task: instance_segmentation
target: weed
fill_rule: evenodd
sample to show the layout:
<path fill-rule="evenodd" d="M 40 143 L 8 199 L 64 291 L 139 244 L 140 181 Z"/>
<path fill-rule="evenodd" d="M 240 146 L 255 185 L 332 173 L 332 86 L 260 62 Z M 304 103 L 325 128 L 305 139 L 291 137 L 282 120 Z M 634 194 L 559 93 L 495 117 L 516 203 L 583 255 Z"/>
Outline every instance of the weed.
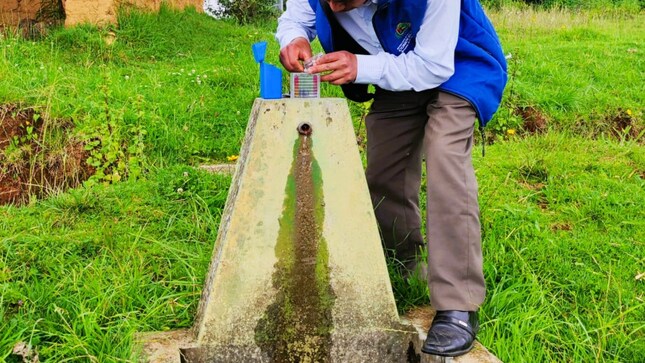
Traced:
<path fill-rule="evenodd" d="M 417 257 L 417 264 L 418 268 L 415 271 L 407 272 L 402 271 L 402 263 L 394 258 L 388 258 L 387 265 L 394 296 L 397 302 L 397 308 L 400 314 L 404 314 L 413 307 L 418 306 L 428 305 L 430 301 L 430 294 L 428 288 L 428 284 L 427 268 L 420 267 L 427 264 L 428 257 L 426 248 L 422 248 Z"/>
<path fill-rule="evenodd" d="M 101 87 L 103 94 L 103 101 L 101 105 L 96 105 L 96 109 L 88 111 L 97 117 L 87 121 L 87 127 L 81 130 L 85 139 L 85 150 L 90 152 L 86 162 L 96 170 L 86 183 L 91 184 L 101 182 L 117 182 L 128 176 L 135 179 L 142 175 L 142 162 L 144 158 L 144 144 L 143 140 L 147 131 L 141 127 L 141 118 L 145 115 L 141 108 L 141 96 L 137 96 L 135 101 L 136 115 L 135 123 L 126 126 L 123 112 L 114 113 L 110 106 L 111 91 L 108 83 Z"/>

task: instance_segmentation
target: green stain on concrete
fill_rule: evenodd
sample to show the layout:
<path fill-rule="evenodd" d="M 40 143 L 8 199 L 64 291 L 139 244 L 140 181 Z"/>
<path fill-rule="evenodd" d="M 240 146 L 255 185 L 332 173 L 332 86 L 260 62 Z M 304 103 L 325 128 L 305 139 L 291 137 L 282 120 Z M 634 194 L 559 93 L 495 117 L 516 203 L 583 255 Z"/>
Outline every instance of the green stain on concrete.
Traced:
<path fill-rule="evenodd" d="M 330 283 L 328 261 L 329 257 L 326 242 L 322 236 L 322 228 L 324 220 L 324 198 L 322 188 L 322 173 L 312 153 L 312 138 L 301 136 L 294 145 L 294 159 L 285 189 L 285 197 L 282 215 L 279 220 L 280 226 L 275 252 L 278 259 L 273 273 L 273 285 L 278 291 L 275 302 L 268 307 L 255 329 L 255 340 L 259 347 L 276 363 L 307 362 L 330 362 L 331 332 L 333 328 L 332 311 L 335 299 Z"/>

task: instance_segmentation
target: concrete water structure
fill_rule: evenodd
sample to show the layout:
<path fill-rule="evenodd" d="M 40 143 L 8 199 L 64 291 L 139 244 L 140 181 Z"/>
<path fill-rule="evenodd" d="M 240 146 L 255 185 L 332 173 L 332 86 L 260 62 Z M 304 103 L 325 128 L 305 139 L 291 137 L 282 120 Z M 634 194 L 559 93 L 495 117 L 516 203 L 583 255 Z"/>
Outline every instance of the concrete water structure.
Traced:
<path fill-rule="evenodd" d="M 345 99 L 256 99 L 233 178 L 194 326 L 190 330 L 142 334 L 141 338 L 146 359 L 152 362 L 343 362 L 435 362 L 444 359 L 420 354 L 419 349 L 432 312 L 416 313 L 402 320 L 398 316 L 348 108 Z M 457 358 L 454 362 L 497 362 L 484 348 L 478 345 L 472 354 Z"/>

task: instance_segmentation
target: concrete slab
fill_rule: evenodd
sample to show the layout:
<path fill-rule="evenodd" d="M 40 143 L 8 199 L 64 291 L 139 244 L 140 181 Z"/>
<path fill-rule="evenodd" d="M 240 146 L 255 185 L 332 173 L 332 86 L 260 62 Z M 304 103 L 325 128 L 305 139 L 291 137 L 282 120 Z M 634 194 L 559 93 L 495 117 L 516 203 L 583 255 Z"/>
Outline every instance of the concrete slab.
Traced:
<path fill-rule="evenodd" d="M 211 173 L 220 174 L 224 174 L 233 175 L 235 171 L 236 165 L 237 164 L 207 164 L 203 165 L 200 165 L 199 168 L 200 169 L 207 171 Z"/>
<path fill-rule="evenodd" d="M 153 332 L 139 333 L 136 338 L 137 342 L 141 348 L 139 354 L 144 362 L 157 363 L 181 363 L 180 349 L 191 348 L 196 346 L 195 336 L 192 330 L 188 329 L 182 329 L 173 331 L 161 332 Z"/>

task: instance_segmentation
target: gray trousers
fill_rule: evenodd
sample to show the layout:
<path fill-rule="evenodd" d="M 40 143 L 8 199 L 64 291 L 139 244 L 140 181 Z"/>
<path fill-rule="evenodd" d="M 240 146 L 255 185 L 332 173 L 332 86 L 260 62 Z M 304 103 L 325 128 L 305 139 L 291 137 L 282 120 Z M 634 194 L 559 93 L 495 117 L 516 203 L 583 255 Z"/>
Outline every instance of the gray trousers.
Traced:
<path fill-rule="evenodd" d="M 428 281 L 432 306 L 438 310 L 452 310 L 475 311 L 485 298 L 485 284 L 483 275 L 477 183 L 471 157 L 476 113 L 467 101 L 450 94 L 432 90 L 420 92 L 393 92 L 377 89 L 373 104 L 366 118 L 367 140 L 367 180 L 382 238 L 388 255 L 398 261 L 404 270 L 415 269 L 417 252 L 423 244 L 419 198 L 422 175 L 422 159 L 426 160 L 427 196 Z"/>

